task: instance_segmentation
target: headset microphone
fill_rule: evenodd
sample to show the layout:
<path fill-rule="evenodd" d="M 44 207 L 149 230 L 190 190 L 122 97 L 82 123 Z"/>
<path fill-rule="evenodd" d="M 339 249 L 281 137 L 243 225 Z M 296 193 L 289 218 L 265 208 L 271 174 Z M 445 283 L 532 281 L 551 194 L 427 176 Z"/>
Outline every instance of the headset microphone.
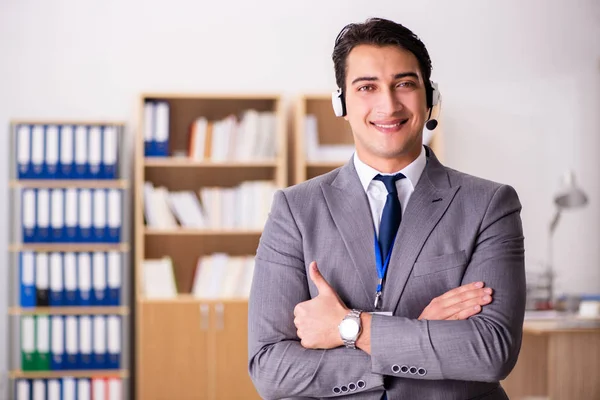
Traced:
<path fill-rule="evenodd" d="M 427 129 L 431 131 L 435 129 L 437 127 L 438 123 L 436 119 L 429 119 L 425 125 Z"/>
<path fill-rule="evenodd" d="M 435 130 L 438 125 L 437 119 L 431 118 L 432 110 L 433 112 L 433 107 L 439 104 L 438 113 L 438 118 L 441 111 L 441 95 L 437 83 L 431 81 L 432 91 L 432 103 L 429 112 L 429 117 L 425 125 L 426 129 L 430 131 Z"/>

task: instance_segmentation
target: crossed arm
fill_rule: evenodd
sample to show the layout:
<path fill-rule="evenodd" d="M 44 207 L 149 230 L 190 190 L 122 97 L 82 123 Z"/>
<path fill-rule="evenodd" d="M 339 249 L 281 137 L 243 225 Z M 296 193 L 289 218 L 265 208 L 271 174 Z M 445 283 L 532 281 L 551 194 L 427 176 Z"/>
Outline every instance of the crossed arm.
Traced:
<path fill-rule="evenodd" d="M 333 290 L 328 293 L 326 281 L 319 282 L 319 295 L 311 300 L 302 252 L 302 239 L 283 193 L 277 195 L 258 250 L 253 286 L 249 307 L 249 360 L 250 375 L 262 397 L 269 399 L 293 396 L 324 397 L 334 396 L 331 388 L 342 383 L 361 380 L 366 383 L 362 391 L 383 390 L 383 375 L 390 374 L 390 366 L 398 359 L 406 360 L 406 364 L 427 366 L 428 375 L 414 379 L 446 379 L 496 381 L 507 375 L 514 365 L 520 345 L 524 297 L 523 241 L 519 215 L 520 205 L 513 189 L 505 186 L 496 191 L 482 224 L 476 248 L 463 282 L 484 282 L 495 289 L 494 302 L 477 311 L 469 304 L 475 315 L 467 320 L 449 321 L 445 318 L 459 319 L 469 317 L 468 306 L 458 311 L 443 306 L 458 293 L 450 293 L 433 300 L 417 321 L 405 318 L 363 315 L 364 330 L 357 344 L 363 351 L 342 348 L 336 327 L 348 311 Z M 466 286 L 461 291 L 476 293 L 482 301 L 481 289 Z M 317 270 L 310 269 L 310 279 L 318 281 L 321 277 Z M 454 298 L 453 308 L 464 303 Z"/>

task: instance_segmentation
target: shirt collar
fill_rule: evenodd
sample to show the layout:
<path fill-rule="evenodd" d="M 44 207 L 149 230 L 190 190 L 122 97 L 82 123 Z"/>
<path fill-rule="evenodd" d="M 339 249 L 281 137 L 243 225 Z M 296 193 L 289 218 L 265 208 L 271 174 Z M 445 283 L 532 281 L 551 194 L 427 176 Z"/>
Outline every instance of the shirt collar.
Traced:
<path fill-rule="evenodd" d="M 427 162 L 425 148 L 422 146 L 420 155 L 410 164 L 403 169 L 394 173 L 394 174 L 400 172 L 404 174 L 414 189 L 424 170 Z M 366 164 L 359 158 L 355 151 L 353 158 L 354 165 L 362 185 L 365 191 L 366 192 L 371 182 L 375 176 L 379 174 L 384 175 L 393 175 L 391 174 L 385 174 L 380 172 Z"/>

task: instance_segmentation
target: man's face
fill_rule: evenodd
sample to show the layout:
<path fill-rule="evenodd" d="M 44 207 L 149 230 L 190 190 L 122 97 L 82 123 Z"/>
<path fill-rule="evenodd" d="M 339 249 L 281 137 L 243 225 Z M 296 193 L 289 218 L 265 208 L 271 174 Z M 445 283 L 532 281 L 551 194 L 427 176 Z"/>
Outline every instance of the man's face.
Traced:
<path fill-rule="evenodd" d="M 351 126 L 358 155 L 362 161 L 383 172 L 394 172 L 404 167 L 414 160 L 420 153 L 422 144 L 422 132 L 427 113 L 425 86 L 416 57 L 410 52 L 395 46 L 359 45 L 352 49 L 347 58 L 346 87 L 345 94 L 347 114 L 345 118 Z"/>

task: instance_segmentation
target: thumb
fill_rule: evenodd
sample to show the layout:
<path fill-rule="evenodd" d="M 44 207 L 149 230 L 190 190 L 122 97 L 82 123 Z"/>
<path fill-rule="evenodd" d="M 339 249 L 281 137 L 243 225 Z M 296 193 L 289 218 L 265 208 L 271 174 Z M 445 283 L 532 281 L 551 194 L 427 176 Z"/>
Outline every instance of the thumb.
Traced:
<path fill-rule="evenodd" d="M 323 294 L 328 294 L 334 291 L 319 271 L 316 261 L 312 261 L 309 267 L 309 274 L 312 281 L 315 285 L 320 295 Z"/>

